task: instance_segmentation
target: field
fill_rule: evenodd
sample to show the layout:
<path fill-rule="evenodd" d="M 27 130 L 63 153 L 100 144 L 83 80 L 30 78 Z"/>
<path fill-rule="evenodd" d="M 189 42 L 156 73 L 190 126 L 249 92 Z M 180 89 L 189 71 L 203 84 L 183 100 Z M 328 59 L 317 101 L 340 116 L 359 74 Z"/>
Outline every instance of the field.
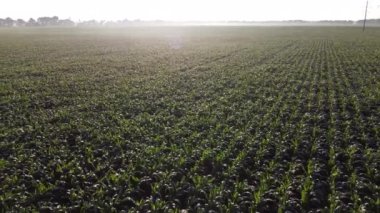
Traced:
<path fill-rule="evenodd" d="M 0 211 L 81 212 L 116 212 L 122 210 L 136 212 L 310 212 L 379 212 L 380 202 L 380 28 L 368 28 L 365 33 L 354 27 L 131 27 L 122 29 L 66 28 L 0 29 Z"/>

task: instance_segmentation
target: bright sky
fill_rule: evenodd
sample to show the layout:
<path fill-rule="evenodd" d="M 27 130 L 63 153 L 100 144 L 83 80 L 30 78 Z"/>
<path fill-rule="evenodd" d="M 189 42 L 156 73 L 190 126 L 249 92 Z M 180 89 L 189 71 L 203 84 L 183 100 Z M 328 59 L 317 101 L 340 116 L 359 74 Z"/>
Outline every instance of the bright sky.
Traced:
<path fill-rule="evenodd" d="M 0 18 L 10 17 L 14 19 L 19 18 L 25 19 L 56 15 L 62 18 L 71 18 L 73 21 L 94 19 L 99 20 L 117 20 L 130 19 L 179 21 L 205 21 L 252 20 L 260 21 L 267 20 L 293 20 L 297 19 L 310 20 L 354 20 L 363 19 L 366 0 L 1 0 L 0 14 Z M 380 18 L 380 0 L 369 0 L 368 18 Z"/>

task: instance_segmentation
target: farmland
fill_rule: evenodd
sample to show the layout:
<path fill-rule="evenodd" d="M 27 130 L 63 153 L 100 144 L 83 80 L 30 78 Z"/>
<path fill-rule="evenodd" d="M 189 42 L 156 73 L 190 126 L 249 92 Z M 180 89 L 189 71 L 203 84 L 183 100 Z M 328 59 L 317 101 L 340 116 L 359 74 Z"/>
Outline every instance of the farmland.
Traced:
<path fill-rule="evenodd" d="M 380 205 L 380 28 L 370 28 L 364 33 L 357 27 L 132 27 L 123 29 L 73 28 L 62 29 L 56 28 L 0 29 L 0 211 L 25 211 L 114 212 L 123 210 L 134 212 L 178 212 L 184 210 L 198 212 L 377 212 Z"/>

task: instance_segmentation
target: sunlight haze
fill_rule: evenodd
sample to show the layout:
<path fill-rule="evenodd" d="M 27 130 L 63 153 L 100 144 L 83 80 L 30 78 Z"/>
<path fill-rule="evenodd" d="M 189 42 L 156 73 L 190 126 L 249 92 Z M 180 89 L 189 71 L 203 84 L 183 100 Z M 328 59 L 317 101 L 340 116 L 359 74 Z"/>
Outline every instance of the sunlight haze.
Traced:
<path fill-rule="evenodd" d="M 307 20 L 354 20 L 363 19 L 366 0 L 289 0 L 285 1 L 275 0 L 233 0 L 181 0 L 141 0 L 137 1 L 127 0 L 83 0 L 79 1 L 69 0 L 64 1 L 50 0 L 13 0 L 11 1 L 4 1 L 0 9 L 0 18 L 9 17 L 27 19 L 31 17 L 36 18 L 42 16 L 58 16 L 61 18 L 69 18 L 75 21 L 95 19 L 98 20 L 118 20 L 129 19 L 177 21 L 226 21 L 230 20 L 249 21 L 280 20 L 294 20 L 298 19 Z M 380 0 L 369 1 L 368 18 L 380 18 Z"/>

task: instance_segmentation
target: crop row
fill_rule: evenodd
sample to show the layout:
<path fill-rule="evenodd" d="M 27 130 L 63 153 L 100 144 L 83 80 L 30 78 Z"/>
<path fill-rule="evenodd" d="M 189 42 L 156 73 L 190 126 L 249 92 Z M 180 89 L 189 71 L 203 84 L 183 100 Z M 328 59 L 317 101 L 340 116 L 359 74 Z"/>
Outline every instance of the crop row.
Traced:
<path fill-rule="evenodd" d="M 1 102 L 0 187 L 0 209 L 6 211 L 30 210 L 51 211 L 127 211 L 178 212 L 183 209 L 192 212 L 317 212 L 324 211 L 351 212 L 376 212 L 379 205 L 379 96 L 379 40 L 371 34 L 360 38 L 355 29 L 304 28 L 186 28 L 148 29 L 142 28 L 126 32 L 118 30 L 102 32 L 90 29 L 92 34 L 79 31 L 71 32 L 49 29 L 41 32 L 32 31 L 25 35 L 20 31 L 0 32 L 7 44 L 0 44 L 1 77 L 4 83 L 0 91 L 3 98 Z M 30 42 L 26 36 L 35 33 Z M 14 62 L 14 54 L 19 59 L 20 63 Z M 354 37 L 346 36 L 349 31 Z M 22 46 L 30 47 L 23 51 Z"/>

